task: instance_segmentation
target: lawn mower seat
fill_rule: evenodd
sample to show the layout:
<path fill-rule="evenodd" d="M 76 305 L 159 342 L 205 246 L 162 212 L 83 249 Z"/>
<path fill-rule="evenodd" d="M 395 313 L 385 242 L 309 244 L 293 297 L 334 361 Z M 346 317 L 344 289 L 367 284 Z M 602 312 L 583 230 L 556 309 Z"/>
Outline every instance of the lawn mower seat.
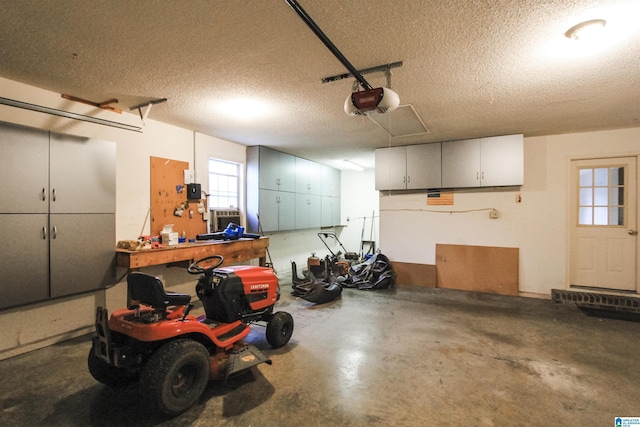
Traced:
<path fill-rule="evenodd" d="M 133 272 L 128 275 L 127 279 L 129 298 L 133 301 L 137 301 L 142 304 L 150 306 L 165 313 L 168 306 L 180 306 L 189 304 L 191 297 L 189 294 L 184 294 L 169 292 L 165 292 L 164 287 L 160 279 L 157 277 L 138 272 Z"/>

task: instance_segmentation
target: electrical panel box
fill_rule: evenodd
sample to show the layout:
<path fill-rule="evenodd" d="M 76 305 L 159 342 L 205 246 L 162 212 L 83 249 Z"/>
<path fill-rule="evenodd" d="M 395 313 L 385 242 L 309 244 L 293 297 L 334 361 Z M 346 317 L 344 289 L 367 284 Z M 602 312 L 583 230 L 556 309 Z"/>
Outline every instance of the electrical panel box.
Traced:
<path fill-rule="evenodd" d="M 202 199 L 202 197 L 201 184 L 191 183 L 192 184 L 187 184 L 187 199 L 190 200 L 198 200 Z"/>

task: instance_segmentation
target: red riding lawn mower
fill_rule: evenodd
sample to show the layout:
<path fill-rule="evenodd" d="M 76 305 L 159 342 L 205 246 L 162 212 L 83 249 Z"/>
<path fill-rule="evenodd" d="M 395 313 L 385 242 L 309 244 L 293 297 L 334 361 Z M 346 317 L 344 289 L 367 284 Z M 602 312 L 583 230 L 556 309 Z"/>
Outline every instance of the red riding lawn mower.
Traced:
<path fill-rule="evenodd" d="M 203 305 L 206 314 L 198 317 L 189 314 L 193 306 L 190 295 L 166 292 L 159 278 L 137 272 L 130 273 L 127 278 L 130 303 L 128 308 L 117 310 L 109 317 L 106 309 L 98 306 L 96 316 L 96 328 L 88 358 L 88 369 L 96 380 L 108 386 L 123 387 L 138 380 L 151 406 L 167 415 L 176 415 L 187 410 L 200 398 L 210 380 L 223 380 L 263 362 L 271 365 L 271 360 L 257 348 L 243 340 L 250 332 L 249 323 L 266 322 L 266 338 L 271 347 L 278 348 L 287 344 L 293 332 L 294 324 L 292 316 L 286 312 L 274 312 L 274 305 L 280 297 L 277 278 L 272 269 L 264 267 L 238 266 L 218 268 L 223 262 L 223 256 L 215 255 L 195 261 L 187 269 L 188 273 L 200 275 L 196 287 L 196 292 Z"/>

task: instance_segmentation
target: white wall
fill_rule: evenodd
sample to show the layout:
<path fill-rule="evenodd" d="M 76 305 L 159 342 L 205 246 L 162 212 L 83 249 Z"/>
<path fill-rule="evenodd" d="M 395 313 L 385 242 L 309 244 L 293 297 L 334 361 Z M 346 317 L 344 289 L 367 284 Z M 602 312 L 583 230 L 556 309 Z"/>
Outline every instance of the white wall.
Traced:
<path fill-rule="evenodd" d="M 436 243 L 510 247 L 520 248 L 520 292 L 549 297 L 552 288 L 567 288 L 569 221 L 569 168 L 571 159 L 636 155 L 640 154 L 640 128 L 526 138 L 524 142 L 524 185 L 518 190 L 455 192 L 453 206 L 432 207 L 426 204 L 426 194 L 396 195 L 380 193 L 380 238 L 383 251 L 392 260 L 435 265 L 435 247 Z M 488 208 L 496 208 L 500 213 L 500 219 L 489 219 Z M 517 193 L 521 194 L 521 203 L 516 203 Z"/>
<path fill-rule="evenodd" d="M 161 157 L 189 162 L 204 190 L 208 191 L 208 158 L 213 157 L 240 163 L 244 166 L 246 161 L 246 146 L 154 121 L 152 111 L 141 133 L 72 120 L 17 108 L 0 105 L 0 120 L 62 133 L 115 141 L 117 153 L 116 180 L 116 241 L 135 239 L 141 234 L 148 234 L 150 227 L 148 216 L 150 197 L 150 156 Z M 126 283 L 122 281 L 106 291 L 101 291 L 0 311 L 0 359 L 8 357 L 87 333 L 92 331 L 96 305 L 106 306 L 111 311 L 124 305 L 126 300 Z M 0 77 L 0 97 L 6 98 L 137 126 L 141 125 L 139 114 L 117 114 L 65 100 L 59 94 L 43 90 Z M 309 255 L 314 252 L 320 257 L 329 253 L 317 236 L 318 229 L 290 232 L 270 233 L 270 255 L 283 284 L 290 284 L 291 261 L 295 261 L 303 268 Z M 194 293 L 195 279 L 180 269 L 159 266 L 143 269 L 148 273 L 161 276 L 173 291 Z M 349 187 L 346 191 L 354 203 L 369 207 L 363 212 L 368 214 L 373 203 L 377 205 L 377 193 L 373 191 L 373 172 L 364 175 L 369 182 L 369 194 L 364 198 L 360 189 Z M 351 225 L 333 230 L 340 236 L 344 230 L 353 230 Z M 359 233 L 357 239 L 348 246 L 348 250 L 356 250 L 359 240 Z M 363 215 L 360 211 L 355 214 L 343 210 L 343 217 Z M 244 211 L 244 195 L 240 209 Z M 126 271 L 120 269 L 119 274 L 124 275 Z"/>

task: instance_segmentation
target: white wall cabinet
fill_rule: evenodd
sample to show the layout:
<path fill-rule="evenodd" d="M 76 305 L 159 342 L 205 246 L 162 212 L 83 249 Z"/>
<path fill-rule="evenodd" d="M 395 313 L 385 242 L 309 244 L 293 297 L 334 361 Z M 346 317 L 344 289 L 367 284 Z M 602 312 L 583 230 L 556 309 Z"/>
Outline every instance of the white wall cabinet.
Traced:
<path fill-rule="evenodd" d="M 337 197 L 339 198 L 341 194 L 341 174 L 340 170 L 325 165 L 321 165 L 321 195 L 324 196 Z"/>
<path fill-rule="evenodd" d="M 523 134 L 462 140 L 398 147 L 375 149 L 376 172 L 375 177 L 376 190 L 417 190 L 424 189 L 484 187 L 509 186 L 523 185 Z"/>
<path fill-rule="evenodd" d="M 265 189 L 289 192 L 295 192 L 296 163 L 296 158 L 291 155 L 274 150 L 267 149 L 263 147 L 259 151 L 258 162 L 259 180 L 261 188 Z"/>
<path fill-rule="evenodd" d="M 3 190 L 0 194 L 0 232 L 8 249 L 0 260 L 0 308 L 6 308 L 99 289 L 115 283 L 115 173 L 116 151 L 115 143 L 55 134 L 36 129 L 2 123 L 0 127 L 0 180 L 3 184 Z"/>
<path fill-rule="evenodd" d="M 311 161 L 293 156 L 260 146 L 247 147 L 247 231 L 255 233 L 261 231 L 268 232 L 319 227 L 324 224 L 323 212 L 327 209 L 334 213 L 337 205 L 338 215 L 327 216 L 328 225 L 337 225 L 339 221 L 340 171 Z M 323 207 L 325 190 L 332 195 L 331 206 Z"/>
<path fill-rule="evenodd" d="M 441 187 L 441 143 L 436 143 L 385 148 L 375 150 L 375 163 L 376 167 L 375 186 L 376 190 L 403 190 L 437 188 Z"/>
<path fill-rule="evenodd" d="M 294 216 L 295 202 L 295 193 L 263 189 L 259 189 L 259 194 L 258 198 L 259 206 L 257 213 L 260 219 L 261 225 L 263 231 L 277 231 L 290 230 L 295 228 Z M 250 230 L 252 232 L 258 232 L 258 229 Z"/>
<path fill-rule="evenodd" d="M 295 228 L 300 229 L 320 227 L 321 225 L 321 198 L 322 196 L 314 194 L 307 194 L 295 193 Z"/>
<path fill-rule="evenodd" d="M 442 188 L 450 188 L 509 186 L 523 185 L 523 134 L 454 141 L 442 142 Z"/>
<path fill-rule="evenodd" d="M 321 226 L 328 227 L 340 224 L 341 220 L 341 199 L 338 197 L 326 196 L 322 196 L 321 213 Z"/>
<path fill-rule="evenodd" d="M 299 157 L 295 157 L 295 192 L 299 194 L 322 195 L 322 165 Z"/>

